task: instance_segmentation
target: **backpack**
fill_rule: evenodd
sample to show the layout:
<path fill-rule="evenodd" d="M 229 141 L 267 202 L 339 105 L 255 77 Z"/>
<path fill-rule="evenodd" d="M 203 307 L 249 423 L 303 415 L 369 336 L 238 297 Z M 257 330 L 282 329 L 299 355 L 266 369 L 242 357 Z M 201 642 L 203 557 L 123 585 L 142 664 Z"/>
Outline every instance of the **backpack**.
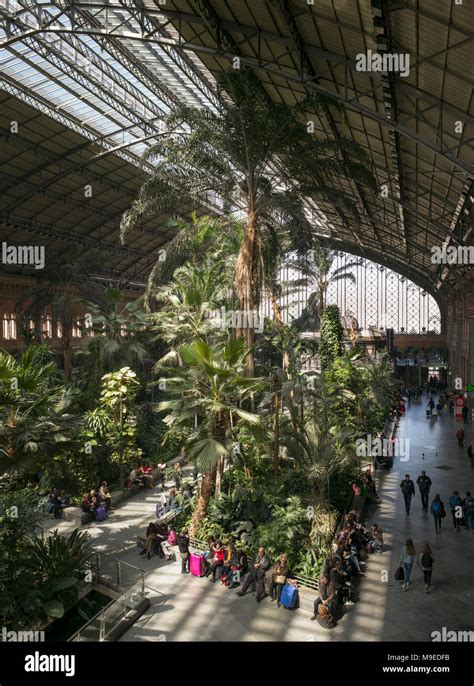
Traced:
<path fill-rule="evenodd" d="M 427 553 L 422 554 L 421 562 L 422 568 L 427 569 L 431 569 L 433 564 L 431 555 Z"/>
<path fill-rule="evenodd" d="M 433 513 L 436 514 L 440 514 L 442 509 L 441 502 L 439 501 L 433 501 L 431 508 Z"/>

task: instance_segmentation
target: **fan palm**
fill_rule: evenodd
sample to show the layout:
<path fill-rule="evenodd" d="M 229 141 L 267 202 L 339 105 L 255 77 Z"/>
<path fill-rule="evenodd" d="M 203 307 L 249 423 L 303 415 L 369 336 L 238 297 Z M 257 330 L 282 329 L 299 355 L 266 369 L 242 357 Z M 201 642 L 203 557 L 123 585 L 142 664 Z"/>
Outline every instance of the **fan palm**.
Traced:
<path fill-rule="evenodd" d="M 211 345 L 203 340 L 196 340 L 179 348 L 179 357 L 183 366 L 175 369 L 175 376 L 160 380 L 170 399 L 158 403 L 156 411 L 169 413 L 164 420 L 170 432 L 185 428 L 189 434 L 183 452 L 191 460 L 196 462 L 203 475 L 200 494 L 194 513 L 191 530 L 194 534 L 206 513 L 214 489 L 219 496 L 225 458 L 229 455 L 232 444 L 232 430 L 237 422 L 254 427 L 259 425 L 259 416 L 241 409 L 240 404 L 249 394 L 261 386 L 261 381 L 242 376 L 246 353 L 243 340 L 229 339 L 225 344 Z"/>
<path fill-rule="evenodd" d="M 356 221 L 356 208 L 351 198 L 332 186 L 340 175 L 376 187 L 362 150 L 351 141 L 342 139 L 321 141 L 312 137 L 307 128 L 307 113 L 335 103 L 324 96 L 309 96 L 292 107 L 270 101 L 265 95 L 257 78 L 250 69 L 224 71 L 217 82 L 221 94 L 219 111 L 211 112 L 180 105 L 168 117 L 169 134 L 164 136 L 148 150 L 147 157 L 156 159 L 155 173 L 145 182 L 132 206 L 121 219 L 121 235 L 123 241 L 127 232 L 151 217 L 173 210 L 184 203 L 209 206 L 223 201 L 225 206 L 240 208 L 245 213 L 246 227 L 235 269 L 235 289 L 241 309 L 248 312 L 258 308 L 263 284 L 263 259 L 266 228 L 287 235 L 294 249 L 302 252 L 310 242 L 311 226 L 307 214 L 307 198 L 329 201 L 342 214 Z M 248 327 L 237 332 L 245 339 L 247 349 L 251 350 L 254 342 L 254 330 Z M 247 374 L 253 374 L 253 358 L 251 354 L 247 357 Z"/>
<path fill-rule="evenodd" d="M 52 457 L 55 451 L 73 444 L 79 432 L 80 421 L 74 409 L 74 404 L 77 393 L 71 388 L 66 388 L 57 382 L 57 369 L 55 363 L 39 364 L 38 359 L 42 353 L 41 348 L 32 347 L 27 350 L 19 363 L 7 352 L 0 352 L 0 444 L 0 471 L 20 471 L 32 466 L 38 467 L 42 460 Z"/>

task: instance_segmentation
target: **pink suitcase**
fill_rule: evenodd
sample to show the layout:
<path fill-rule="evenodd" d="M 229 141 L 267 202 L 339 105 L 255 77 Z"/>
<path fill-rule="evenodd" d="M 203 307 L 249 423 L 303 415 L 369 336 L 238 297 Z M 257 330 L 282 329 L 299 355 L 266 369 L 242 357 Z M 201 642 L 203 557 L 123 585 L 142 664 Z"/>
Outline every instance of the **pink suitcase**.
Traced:
<path fill-rule="evenodd" d="M 204 576 L 206 570 L 205 559 L 205 555 L 201 554 L 191 553 L 190 556 L 189 568 L 192 575 L 200 577 Z"/>

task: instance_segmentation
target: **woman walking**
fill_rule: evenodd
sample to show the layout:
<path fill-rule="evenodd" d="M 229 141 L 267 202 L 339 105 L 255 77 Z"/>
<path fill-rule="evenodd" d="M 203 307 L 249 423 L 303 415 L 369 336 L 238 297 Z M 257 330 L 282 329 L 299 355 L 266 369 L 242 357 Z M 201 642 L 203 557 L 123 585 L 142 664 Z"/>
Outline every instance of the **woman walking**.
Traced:
<path fill-rule="evenodd" d="M 431 504 L 431 512 L 434 518 L 435 527 L 436 533 L 441 533 L 441 521 L 445 514 L 444 505 L 440 498 L 440 494 L 436 494 Z"/>
<path fill-rule="evenodd" d="M 403 568 L 404 572 L 404 583 L 402 587 L 406 591 L 410 585 L 410 577 L 412 568 L 416 557 L 416 553 L 412 539 L 408 538 L 405 545 L 402 547 L 400 560 L 400 564 Z"/>
<path fill-rule="evenodd" d="M 431 581 L 433 569 L 434 557 L 432 553 L 431 549 L 428 543 L 426 542 L 423 547 L 420 554 L 419 559 L 419 565 L 423 573 L 425 586 L 425 592 L 428 593 L 430 589 L 431 585 Z"/>

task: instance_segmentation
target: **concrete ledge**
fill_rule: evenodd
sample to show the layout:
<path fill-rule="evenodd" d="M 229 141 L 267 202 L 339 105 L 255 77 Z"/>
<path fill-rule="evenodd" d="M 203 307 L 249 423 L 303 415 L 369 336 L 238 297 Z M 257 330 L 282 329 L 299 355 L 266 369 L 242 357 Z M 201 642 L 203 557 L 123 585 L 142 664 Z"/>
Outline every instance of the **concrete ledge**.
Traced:
<path fill-rule="evenodd" d="M 79 527 L 93 521 L 93 518 L 91 514 L 83 512 L 81 508 L 77 507 L 69 507 L 62 510 L 62 519 L 73 522 Z"/>
<path fill-rule="evenodd" d="M 135 623 L 150 606 L 150 600 L 146 596 L 127 617 L 122 619 L 116 627 L 111 631 L 106 640 L 108 642 L 115 642 Z"/>

